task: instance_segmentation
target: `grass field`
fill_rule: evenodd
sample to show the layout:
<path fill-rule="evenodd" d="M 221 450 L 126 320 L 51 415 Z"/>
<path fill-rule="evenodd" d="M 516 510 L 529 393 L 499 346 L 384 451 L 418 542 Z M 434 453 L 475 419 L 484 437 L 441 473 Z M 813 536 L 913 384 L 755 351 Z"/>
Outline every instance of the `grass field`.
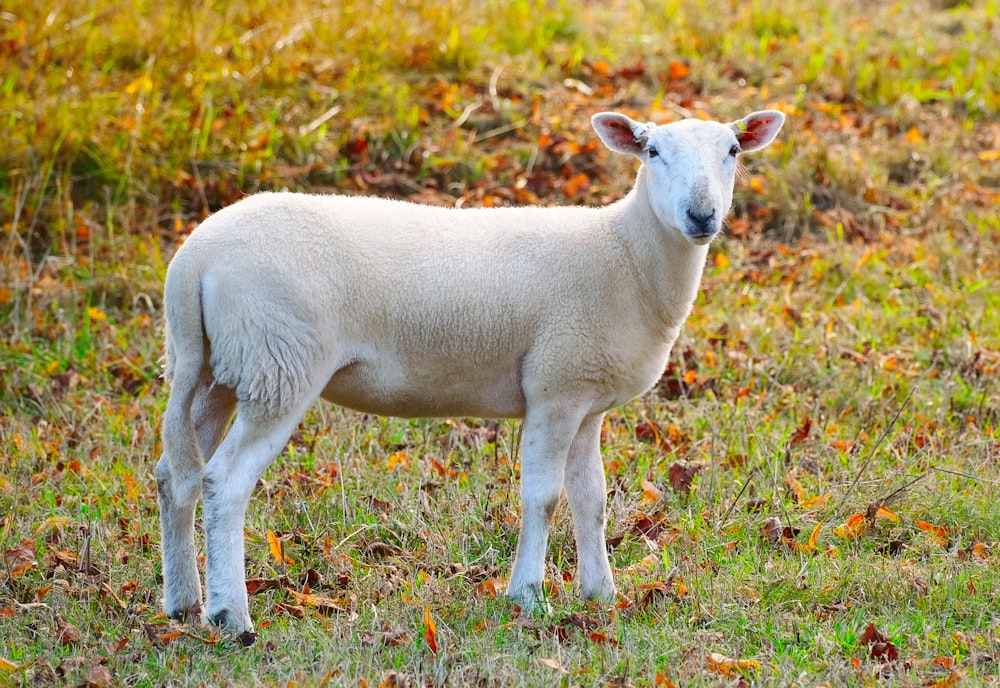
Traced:
<path fill-rule="evenodd" d="M 0 605 L 0 685 L 173 686 L 425 686 L 1000 685 L 1000 217 L 1000 21 L 997 0 L 886 2 L 798 0 L 421 1 L 45 2 L 18 0 L 0 5 Z M 209 213 L 257 189 L 289 189 L 377 194 L 447 205 L 606 203 L 625 194 L 633 166 L 606 153 L 587 123 L 594 112 L 612 109 L 659 122 L 694 116 L 728 120 L 764 107 L 781 108 L 790 118 L 774 147 L 748 161 L 726 235 L 713 245 L 699 299 L 659 385 L 607 418 L 603 435 L 618 602 L 607 608 L 579 602 L 572 593 L 574 551 L 568 510 L 562 505 L 555 518 L 548 573 L 551 614 L 523 616 L 502 595 L 518 526 L 518 423 L 467 418 L 410 422 L 317 405 L 262 482 L 247 518 L 248 583 L 258 636 L 248 648 L 208 627 L 183 626 L 162 617 L 154 460 L 166 390 L 159 376 L 162 277 L 178 243 Z"/>

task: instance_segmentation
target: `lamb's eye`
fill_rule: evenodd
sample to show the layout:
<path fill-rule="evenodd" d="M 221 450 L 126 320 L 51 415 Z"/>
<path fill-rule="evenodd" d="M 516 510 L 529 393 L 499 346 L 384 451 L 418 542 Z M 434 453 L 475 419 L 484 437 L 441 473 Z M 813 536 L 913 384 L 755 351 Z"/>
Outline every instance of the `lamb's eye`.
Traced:
<path fill-rule="evenodd" d="M 648 156 L 651 159 L 659 157 L 658 149 L 651 145 L 647 147 Z"/>
<path fill-rule="evenodd" d="M 736 157 L 739 152 L 741 152 L 741 148 L 737 144 L 733 144 L 729 151 L 729 156 L 732 157 Z"/>

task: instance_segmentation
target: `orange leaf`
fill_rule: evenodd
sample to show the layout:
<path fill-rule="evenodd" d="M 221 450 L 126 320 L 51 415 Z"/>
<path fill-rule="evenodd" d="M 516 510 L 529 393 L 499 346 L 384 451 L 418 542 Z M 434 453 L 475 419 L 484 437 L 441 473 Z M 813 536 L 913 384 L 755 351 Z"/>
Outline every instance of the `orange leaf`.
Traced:
<path fill-rule="evenodd" d="M 348 607 L 349 601 L 344 598 L 334 598 L 308 593 L 301 593 L 290 588 L 285 588 L 285 591 L 293 597 L 299 604 L 317 609 L 318 611 L 329 613 L 336 611 L 343 611 Z"/>
<path fill-rule="evenodd" d="M 387 467 L 390 471 L 401 466 L 405 466 L 408 462 L 408 456 L 404 453 L 394 453 L 387 458 Z"/>
<path fill-rule="evenodd" d="M 831 499 L 832 495 L 830 492 L 823 495 L 818 495 L 805 499 L 799 506 L 805 510 L 822 508 Z"/>
<path fill-rule="evenodd" d="M 959 685 L 961 677 L 957 671 L 953 671 L 949 676 L 936 682 L 930 686 L 932 688 L 951 688 Z"/>
<path fill-rule="evenodd" d="M 786 483 L 792 490 L 793 501 L 797 504 L 801 504 L 806 499 L 804 490 L 799 482 L 795 477 L 791 471 L 786 476 Z"/>
<path fill-rule="evenodd" d="M 496 577 L 484 580 L 477 586 L 477 590 L 481 595 L 495 599 L 497 598 L 505 586 L 507 581 L 505 579 Z"/>
<path fill-rule="evenodd" d="M 737 671 L 742 672 L 751 669 L 755 671 L 760 669 L 760 662 L 753 660 L 744 660 L 728 658 L 718 653 L 711 653 L 706 657 L 708 670 L 722 675 L 728 677 L 734 677 Z"/>
<path fill-rule="evenodd" d="M 266 534 L 271 554 L 277 563 L 287 565 L 293 565 L 294 561 L 285 555 L 283 551 L 283 547 L 277 535 L 272 530 L 267 530 Z"/>
<path fill-rule="evenodd" d="M 423 618 L 425 629 L 424 637 L 427 644 L 432 653 L 437 654 L 436 637 L 436 624 L 430 614 L 429 607 L 425 605 L 424 618 Z"/>
<path fill-rule="evenodd" d="M 809 540 L 806 546 L 809 550 L 814 550 L 817 548 L 818 538 L 823 522 L 821 521 L 816 524 L 810 536 Z"/>
<path fill-rule="evenodd" d="M 645 479 L 642 479 L 641 483 L 644 499 L 653 503 L 657 502 L 662 496 L 662 491 L 653 483 Z"/>
<path fill-rule="evenodd" d="M 564 184 L 562 190 L 566 197 L 572 199 L 578 196 L 590 186 L 590 179 L 585 173 L 581 172 L 567 180 Z"/>
<path fill-rule="evenodd" d="M 845 524 L 834 529 L 834 534 L 843 539 L 851 540 L 856 539 L 864 535 L 866 528 L 866 522 L 865 515 L 860 513 L 855 513 L 850 516 Z"/>
<path fill-rule="evenodd" d="M 1000 149 L 993 149 L 978 153 L 978 158 L 982 161 L 987 162 L 996 161 L 1000 160 Z"/>
<path fill-rule="evenodd" d="M 935 525 L 925 521 L 917 519 L 915 523 L 920 529 L 933 534 L 941 538 L 947 538 L 950 530 L 946 527 Z"/>
<path fill-rule="evenodd" d="M 917 126 L 912 126 L 906 135 L 907 141 L 911 144 L 916 144 L 921 143 L 925 140 L 920 130 Z"/>
<path fill-rule="evenodd" d="M 668 65 L 669 78 L 673 80 L 679 80 L 687 77 L 690 73 L 690 68 L 682 62 L 676 61 L 671 61 Z"/>

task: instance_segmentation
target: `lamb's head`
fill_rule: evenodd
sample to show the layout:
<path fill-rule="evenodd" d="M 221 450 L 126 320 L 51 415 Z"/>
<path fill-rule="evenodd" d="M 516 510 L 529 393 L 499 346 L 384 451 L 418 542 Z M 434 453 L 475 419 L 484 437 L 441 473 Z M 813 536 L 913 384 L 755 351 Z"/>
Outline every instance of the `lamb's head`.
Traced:
<path fill-rule="evenodd" d="M 693 245 L 707 244 L 718 234 L 731 205 L 739 154 L 759 150 L 770 143 L 783 125 L 784 115 L 778 111 L 768 110 L 753 113 L 742 119 L 728 124 L 690 119 L 658 126 L 651 123 L 643 124 L 617 113 L 599 113 L 592 117 L 593 126 L 606 145 L 614 151 L 636 155 L 643 163 L 647 172 L 639 178 L 645 185 L 651 207 L 659 220 L 665 227 L 677 229 Z"/>

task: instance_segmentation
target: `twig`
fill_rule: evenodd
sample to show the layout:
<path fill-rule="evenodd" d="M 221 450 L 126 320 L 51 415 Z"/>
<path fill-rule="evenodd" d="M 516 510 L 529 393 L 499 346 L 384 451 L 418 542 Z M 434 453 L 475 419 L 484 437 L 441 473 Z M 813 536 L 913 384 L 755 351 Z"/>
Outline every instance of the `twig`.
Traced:
<path fill-rule="evenodd" d="M 751 483 L 758 470 L 757 467 L 753 468 L 748 476 L 746 481 L 734 500 L 725 513 L 717 527 L 718 529 L 722 528 L 742 496 Z"/>
<path fill-rule="evenodd" d="M 747 424 L 754 439 L 759 449 L 765 456 L 769 456 L 769 451 L 764 447 L 756 433 L 754 426 L 747 420 Z M 790 525 L 791 519 L 790 514 L 784 504 L 783 500 L 777 499 L 779 505 L 784 516 L 786 525 Z M 770 461 L 769 458 L 767 463 L 771 476 L 775 497 L 777 498 L 778 487 L 776 474 L 770 468 Z"/>
<path fill-rule="evenodd" d="M 974 481 L 1000 485 L 1000 480 L 993 480 L 970 474 L 963 472 L 932 466 L 929 469 L 935 471 L 969 479 Z"/>
<path fill-rule="evenodd" d="M 838 505 L 837 509 L 833 513 L 831 520 L 837 519 L 846 503 L 858 484 L 862 475 L 867 468 L 873 458 L 876 451 L 892 429 L 911 398 L 914 390 L 911 388 L 897 410 L 892 419 L 868 454 L 862 463 L 854 479 Z"/>

